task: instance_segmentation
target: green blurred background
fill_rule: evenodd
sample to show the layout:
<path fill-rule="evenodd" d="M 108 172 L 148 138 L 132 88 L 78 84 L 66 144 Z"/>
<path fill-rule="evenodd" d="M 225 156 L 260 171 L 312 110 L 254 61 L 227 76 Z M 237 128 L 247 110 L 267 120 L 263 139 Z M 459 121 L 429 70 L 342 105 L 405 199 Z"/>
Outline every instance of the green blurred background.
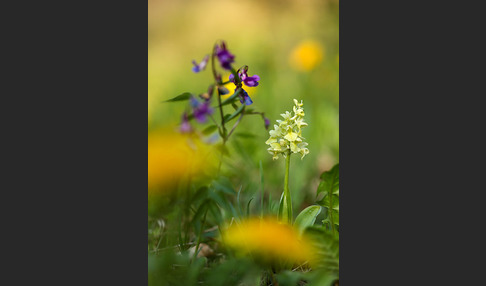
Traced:
<path fill-rule="evenodd" d="M 174 1 L 148 0 L 148 136 L 163 130 L 173 130 L 178 127 L 182 112 L 186 109 L 187 102 L 165 103 L 160 102 L 187 91 L 196 94 L 204 93 L 213 81 L 210 67 L 203 72 L 196 74 L 191 71 L 193 59 L 199 62 L 205 55 L 210 53 L 216 40 L 225 40 L 228 48 L 235 56 L 235 68 L 245 65 L 249 65 L 249 75 L 258 74 L 261 78 L 259 87 L 246 88 L 254 102 L 250 107 L 263 112 L 271 120 L 271 127 L 283 112 L 292 110 L 293 98 L 304 101 L 304 108 L 308 125 L 302 132 L 309 145 L 310 154 L 302 160 L 294 154 L 291 163 L 290 187 L 294 201 L 294 214 L 314 202 L 320 174 L 330 169 L 339 159 L 339 2 L 335 0 L 256 1 L 188 0 Z M 277 201 L 283 189 L 285 161 L 281 159 L 273 161 L 265 143 L 269 136 L 259 116 L 249 116 L 244 118 L 235 135 L 229 140 L 230 158 L 223 168 L 226 175 L 235 174 L 233 184 L 242 185 L 246 197 L 258 196 L 260 183 L 259 161 L 262 161 L 265 180 L 265 190 Z M 251 133 L 253 137 L 237 136 L 242 133 Z M 193 123 L 200 131 L 204 125 Z"/>

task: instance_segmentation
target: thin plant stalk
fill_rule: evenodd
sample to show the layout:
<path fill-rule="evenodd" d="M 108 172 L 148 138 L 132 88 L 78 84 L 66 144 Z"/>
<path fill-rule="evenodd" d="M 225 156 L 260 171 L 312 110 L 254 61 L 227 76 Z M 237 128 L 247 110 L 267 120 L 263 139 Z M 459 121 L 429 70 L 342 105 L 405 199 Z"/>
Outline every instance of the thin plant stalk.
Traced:
<path fill-rule="evenodd" d="M 286 157 L 286 167 L 284 183 L 284 191 L 281 198 L 280 202 L 279 211 L 279 220 L 286 223 L 291 224 L 292 224 L 292 220 L 293 216 L 292 211 L 292 204 L 290 192 L 288 184 L 289 180 L 289 176 L 290 162 L 291 151 L 289 150 Z"/>
<path fill-rule="evenodd" d="M 263 171 L 262 162 L 260 159 L 259 164 L 260 169 L 261 185 L 261 219 L 263 219 L 264 209 L 264 182 Z"/>

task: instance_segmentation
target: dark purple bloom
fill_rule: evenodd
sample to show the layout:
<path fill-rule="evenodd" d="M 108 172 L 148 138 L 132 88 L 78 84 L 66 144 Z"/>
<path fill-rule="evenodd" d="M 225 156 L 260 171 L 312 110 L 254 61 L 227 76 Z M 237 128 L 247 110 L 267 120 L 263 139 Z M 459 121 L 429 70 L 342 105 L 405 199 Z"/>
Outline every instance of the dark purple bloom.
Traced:
<path fill-rule="evenodd" d="M 234 58 L 235 56 L 230 53 L 226 48 L 226 46 L 224 42 L 222 42 L 221 46 L 216 46 L 216 57 L 217 55 L 219 61 L 224 69 L 230 70 L 232 69 L 231 64 L 232 63 L 234 62 Z"/>
<path fill-rule="evenodd" d="M 194 66 L 192 69 L 193 72 L 197 73 L 205 69 L 205 68 L 207 64 L 209 59 L 209 55 L 206 55 L 203 59 L 199 64 L 194 60 L 192 62 Z"/>
<path fill-rule="evenodd" d="M 251 87 L 255 87 L 259 85 L 259 83 L 260 77 L 257 75 L 256 75 L 249 77 L 250 76 L 246 76 L 243 80 L 243 83 L 247 86 Z"/>
<path fill-rule="evenodd" d="M 251 105 L 253 102 L 246 91 L 245 90 L 241 88 L 240 99 L 240 103 L 247 105 Z M 235 89 L 235 93 L 237 90 L 238 89 Z"/>
<path fill-rule="evenodd" d="M 192 132 L 192 127 L 189 122 L 188 117 L 186 112 L 184 112 L 184 114 L 182 116 L 182 122 L 179 129 L 181 133 L 188 133 Z"/>
<path fill-rule="evenodd" d="M 194 96 L 190 100 L 191 107 L 193 108 L 193 114 L 197 121 L 201 123 L 205 123 L 207 120 L 207 116 L 212 114 L 214 110 L 210 107 L 210 103 L 209 101 L 205 101 L 202 103 L 198 101 Z"/>
<path fill-rule="evenodd" d="M 266 130 L 268 130 L 270 124 L 270 120 L 268 118 L 264 117 L 264 125 Z"/>
<path fill-rule="evenodd" d="M 246 86 L 251 87 L 255 87 L 259 85 L 259 83 L 260 77 L 257 75 L 252 76 L 248 76 L 247 72 L 247 68 L 246 70 L 240 71 L 238 74 L 238 75 L 240 79 Z M 235 82 L 234 75 L 232 74 L 230 74 L 229 79 L 229 81 L 234 83 Z"/>

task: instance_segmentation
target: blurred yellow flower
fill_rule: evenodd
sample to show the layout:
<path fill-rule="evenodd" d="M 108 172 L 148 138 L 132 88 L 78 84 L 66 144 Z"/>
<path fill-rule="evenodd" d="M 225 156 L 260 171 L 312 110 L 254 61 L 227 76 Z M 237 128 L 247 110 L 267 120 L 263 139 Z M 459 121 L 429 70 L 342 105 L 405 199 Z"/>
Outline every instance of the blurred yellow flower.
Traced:
<path fill-rule="evenodd" d="M 291 52 L 290 59 L 290 65 L 297 70 L 302 71 L 309 71 L 315 68 L 324 59 L 325 53 L 324 47 L 318 42 L 310 40 L 302 42 Z"/>
<path fill-rule="evenodd" d="M 278 261 L 282 262 L 301 263 L 312 260 L 314 252 L 310 243 L 303 238 L 299 238 L 298 232 L 289 225 L 280 223 L 276 220 L 272 219 L 267 219 L 261 220 L 258 218 L 253 218 L 244 221 L 240 224 L 234 224 L 227 229 L 223 234 L 223 242 L 229 247 L 235 250 L 235 252 L 241 255 L 250 255 L 254 258 L 266 263 Z"/>
<path fill-rule="evenodd" d="M 186 135 L 170 130 L 158 130 L 148 134 L 148 186 L 149 192 L 167 192 L 182 177 L 187 174 L 199 171 L 203 168 L 210 169 L 213 167 L 214 158 L 210 147 L 199 140 L 190 137 L 190 135 Z"/>

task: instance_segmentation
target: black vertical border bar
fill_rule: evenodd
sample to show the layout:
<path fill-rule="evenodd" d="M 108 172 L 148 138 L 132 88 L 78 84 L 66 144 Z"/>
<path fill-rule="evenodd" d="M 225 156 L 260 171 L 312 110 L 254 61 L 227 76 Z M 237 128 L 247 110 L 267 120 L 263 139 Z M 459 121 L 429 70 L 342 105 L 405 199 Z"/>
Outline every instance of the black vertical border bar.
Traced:
<path fill-rule="evenodd" d="M 144 285 L 148 283 L 147 244 L 147 3 L 142 1 L 51 1 L 45 2 L 24 1 L 3 4 L 2 9 L 7 32 L 2 35 L 2 43 L 5 49 L 2 66 L 7 75 L 2 83 L 3 90 L 2 111 L 7 128 L 2 128 L 2 143 L 9 143 L 3 150 L 2 195 L 11 194 L 14 198 L 2 198 L 3 237 L 9 240 L 3 243 L 5 252 L 2 256 L 9 267 L 4 276 L 5 283 L 63 285 Z"/>
<path fill-rule="evenodd" d="M 373 284 L 382 285 L 399 280 L 399 285 L 414 285 L 416 277 L 405 272 L 407 263 L 413 263 L 413 255 L 408 254 L 404 248 L 400 246 L 404 243 L 415 243 L 413 232 L 407 228 L 407 217 L 410 212 L 407 196 L 411 181 L 404 175 L 414 167 L 408 156 L 412 152 L 403 148 L 410 143 L 409 130 L 405 127 L 409 117 L 406 111 L 410 106 L 405 93 L 404 80 L 408 75 L 405 63 L 408 42 L 404 41 L 404 27 L 410 22 L 404 22 L 397 10 L 400 5 L 384 2 L 340 1 L 340 181 L 340 204 L 342 204 L 340 234 L 340 279 L 343 285 Z"/>
<path fill-rule="evenodd" d="M 419 4 L 409 2 L 340 0 L 340 207 L 340 282 L 344 285 L 450 285 L 473 284 L 483 280 L 482 259 L 484 252 L 483 211 L 484 169 L 485 147 L 484 130 L 484 103 L 478 102 L 484 98 L 484 36 L 484 20 L 482 9 L 471 4 L 459 5 L 455 2 L 426 1 Z"/>
<path fill-rule="evenodd" d="M 63 285 L 148 285 L 147 242 L 147 27 L 147 3 L 142 1 L 89 1 L 72 3 L 60 2 L 52 5 L 56 12 L 46 11 L 39 23 L 50 22 L 49 27 L 41 30 L 39 43 L 49 43 L 43 56 L 50 59 L 48 67 L 54 72 L 45 78 L 53 83 L 49 91 L 43 93 L 43 98 L 52 98 L 44 112 L 51 116 L 53 125 L 44 125 L 50 134 L 43 136 L 49 140 L 47 151 L 56 171 L 45 170 L 54 183 L 48 188 L 48 192 L 55 192 L 56 202 L 50 202 L 42 207 L 53 213 L 52 219 L 44 219 L 49 225 L 44 223 L 41 232 L 50 234 L 51 239 L 44 239 L 38 246 L 49 250 L 49 257 L 55 261 L 44 274 L 51 273 L 53 278 L 48 281 L 59 281 Z"/>

